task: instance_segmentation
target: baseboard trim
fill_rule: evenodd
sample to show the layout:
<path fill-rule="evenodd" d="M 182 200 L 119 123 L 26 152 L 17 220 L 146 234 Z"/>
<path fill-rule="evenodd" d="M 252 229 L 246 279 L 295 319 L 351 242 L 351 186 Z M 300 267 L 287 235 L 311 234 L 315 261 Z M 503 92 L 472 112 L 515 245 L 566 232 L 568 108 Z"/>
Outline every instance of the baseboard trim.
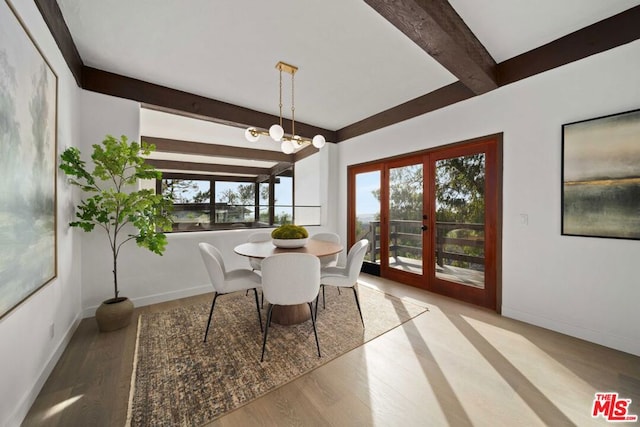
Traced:
<path fill-rule="evenodd" d="M 531 313 L 508 307 L 503 305 L 502 310 L 502 316 L 518 320 L 557 332 L 594 343 L 638 356 L 640 356 L 640 342 L 629 338 L 608 334 L 602 331 L 588 329 L 578 326 L 539 316 Z"/>
<path fill-rule="evenodd" d="M 55 367 L 64 351 L 67 347 L 72 337 L 79 325 L 81 320 L 80 313 L 78 313 L 60 340 L 51 356 L 40 372 L 32 386 L 20 401 L 20 403 L 8 420 L 8 425 L 21 425 L 50 375 Z"/>
<path fill-rule="evenodd" d="M 213 291 L 211 285 L 204 285 L 200 286 L 174 291 L 136 298 L 130 298 L 136 307 L 146 306 L 149 305 L 178 299 L 208 293 Z M 93 317 L 95 316 L 95 312 L 98 306 L 92 306 L 84 309 L 82 314 L 83 318 Z"/>

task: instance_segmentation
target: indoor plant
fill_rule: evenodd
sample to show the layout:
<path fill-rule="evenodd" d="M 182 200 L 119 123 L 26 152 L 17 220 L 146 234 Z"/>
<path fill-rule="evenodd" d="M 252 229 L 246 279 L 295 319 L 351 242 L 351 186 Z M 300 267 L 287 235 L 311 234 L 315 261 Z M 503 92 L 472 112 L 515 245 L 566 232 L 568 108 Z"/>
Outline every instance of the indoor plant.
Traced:
<path fill-rule="evenodd" d="M 284 224 L 272 231 L 271 235 L 274 245 L 278 247 L 291 248 L 302 247 L 307 243 L 308 237 L 308 232 L 304 227 L 291 224 Z"/>
<path fill-rule="evenodd" d="M 115 330 L 126 326 L 130 321 L 133 310 L 133 304 L 128 298 L 119 296 L 117 266 L 118 255 L 123 244 L 134 239 L 139 246 L 144 247 L 161 256 L 167 243 L 166 237 L 163 232 L 171 229 L 170 212 L 173 204 L 170 198 L 155 194 L 153 190 L 147 189 L 135 190 L 134 185 L 141 179 L 161 179 L 161 173 L 152 166 L 146 164 L 143 155 L 147 155 L 156 148 L 145 143 L 129 142 L 126 136 L 122 136 L 119 140 L 108 134 L 101 144 L 94 144 L 91 158 L 94 165 L 93 171 L 89 171 L 81 156 L 80 149 L 73 147 L 67 148 L 60 156 L 60 167 L 69 178 L 69 183 L 78 187 L 86 194 L 76 208 L 76 221 L 70 222 L 69 226 L 78 227 L 87 232 L 93 231 L 96 226 L 106 232 L 111 250 L 113 266 L 113 297 L 103 302 L 96 312 L 96 320 L 101 331 Z"/>

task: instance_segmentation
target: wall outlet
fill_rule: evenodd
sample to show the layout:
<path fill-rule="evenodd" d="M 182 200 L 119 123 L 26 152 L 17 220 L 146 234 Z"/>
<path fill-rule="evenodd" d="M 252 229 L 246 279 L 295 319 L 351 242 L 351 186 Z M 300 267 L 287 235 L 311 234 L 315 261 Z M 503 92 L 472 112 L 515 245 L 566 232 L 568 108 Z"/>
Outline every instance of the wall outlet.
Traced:
<path fill-rule="evenodd" d="M 50 338 L 54 338 L 55 332 L 55 324 L 53 323 L 51 323 L 49 327 L 49 334 Z"/>
<path fill-rule="evenodd" d="M 519 214 L 520 224 L 524 226 L 528 225 L 528 220 L 529 222 L 528 215 L 529 214 L 523 213 Z"/>

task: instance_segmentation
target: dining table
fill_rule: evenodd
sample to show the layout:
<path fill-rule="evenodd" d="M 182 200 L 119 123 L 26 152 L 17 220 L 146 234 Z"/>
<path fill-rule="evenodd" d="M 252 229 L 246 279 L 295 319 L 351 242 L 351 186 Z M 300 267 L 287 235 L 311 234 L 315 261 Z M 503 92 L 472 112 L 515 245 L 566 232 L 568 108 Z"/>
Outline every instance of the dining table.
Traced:
<path fill-rule="evenodd" d="M 333 255 L 339 253 L 344 249 L 342 245 L 332 242 L 315 239 L 309 239 L 304 246 L 296 248 L 284 248 L 275 246 L 271 240 L 259 242 L 249 242 L 238 245 L 234 248 L 234 252 L 244 257 L 262 259 L 270 256 L 283 253 L 305 253 L 314 255 L 318 257 Z M 284 325 L 288 325 L 300 323 L 310 319 L 311 314 L 307 304 L 300 304 L 298 305 L 275 306 L 272 313 L 272 321 L 278 324 Z"/>

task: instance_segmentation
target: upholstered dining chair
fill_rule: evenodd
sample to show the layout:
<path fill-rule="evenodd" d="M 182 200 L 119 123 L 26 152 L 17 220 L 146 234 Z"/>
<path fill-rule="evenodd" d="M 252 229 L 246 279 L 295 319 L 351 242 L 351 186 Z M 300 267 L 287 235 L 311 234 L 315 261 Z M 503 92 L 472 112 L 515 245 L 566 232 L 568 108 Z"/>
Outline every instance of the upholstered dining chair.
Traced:
<path fill-rule="evenodd" d="M 368 244 L 368 240 L 364 239 L 355 243 L 348 251 L 346 265 L 345 267 L 326 267 L 321 270 L 321 283 L 323 298 L 323 307 L 326 307 L 324 292 L 325 286 L 344 287 L 352 288 L 363 327 L 364 323 L 357 290 L 356 291 L 357 280 L 361 269 Z M 316 304 L 316 312 L 317 310 L 317 302 Z"/>
<path fill-rule="evenodd" d="M 318 296 L 320 285 L 320 261 L 315 255 L 302 253 L 283 253 L 270 256 L 264 259 L 262 263 L 262 287 L 264 296 L 270 304 L 268 311 L 263 340 L 261 363 L 264 359 L 267 338 L 274 306 L 281 306 L 305 304 L 309 306 L 310 314 L 317 347 L 318 357 L 321 357 L 314 313 L 312 303 Z"/>
<path fill-rule="evenodd" d="M 214 289 L 214 297 L 212 303 L 204 337 L 204 343 L 206 341 L 211 322 L 215 304 L 218 296 L 240 291 L 244 291 L 252 289 L 254 292 L 261 332 L 263 331 L 260 306 L 258 300 L 257 288 L 261 287 L 261 277 L 256 273 L 248 269 L 238 269 L 227 271 L 224 262 L 221 252 L 214 246 L 202 241 L 199 245 L 200 252 Z"/>
<path fill-rule="evenodd" d="M 249 235 L 247 242 L 252 243 L 256 243 L 263 242 L 271 240 L 271 232 L 256 232 Z M 249 257 L 249 262 L 251 267 L 253 271 L 261 271 L 261 266 L 262 258 L 255 258 Z"/>
<path fill-rule="evenodd" d="M 311 236 L 311 239 L 326 241 L 339 244 L 340 242 L 340 237 L 338 234 L 329 232 L 325 232 L 321 233 L 318 233 Z M 325 268 L 331 266 L 335 266 L 337 262 L 339 253 L 338 254 L 330 255 L 319 257 L 321 264 L 321 268 Z"/>

